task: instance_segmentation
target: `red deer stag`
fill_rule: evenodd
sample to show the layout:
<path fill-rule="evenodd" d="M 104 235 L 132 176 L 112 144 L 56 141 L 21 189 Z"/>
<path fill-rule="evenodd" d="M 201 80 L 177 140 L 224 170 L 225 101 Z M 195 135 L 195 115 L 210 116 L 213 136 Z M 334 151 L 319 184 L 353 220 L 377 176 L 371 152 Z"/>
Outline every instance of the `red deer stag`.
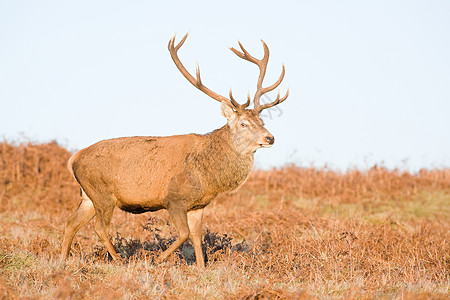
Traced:
<path fill-rule="evenodd" d="M 229 98 L 218 95 L 203 85 L 197 64 L 196 79 L 189 73 L 178 58 L 177 52 L 187 38 L 187 33 L 178 45 L 174 46 L 175 36 L 170 40 L 168 47 L 172 58 L 179 70 L 190 83 L 212 98 L 220 102 L 222 115 L 227 119 L 227 124 L 208 134 L 192 134 L 163 137 L 126 137 L 101 141 L 74 154 L 68 161 L 68 168 L 81 187 L 81 202 L 78 208 L 66 221 L 61 253 L 62 261 L 68 257 L 72 241 L 77 231 L 95 216 L 95 231 L 114 260 L 121 259 L 110 240 L 108 230 L 115 206 L 125 211 L 136 214 L 163 209 L 167 209 L 178 233 L 178 239 L 160 256 L 159 261 L 163 261 L 190 237 L 194 246 L 198 266 L 204 268 L 204 261 L 201 244 L 203 209 L 220 193 L 237 189 L 246 179 L 251 171 L 254 159 L 254 152 L 261 147 L 272 147 L 275 138 L 265 127 L 259 115 L 261 111 L 283 102 L 288 97 L 289 89 L 282 99 L 279 93 L 275 101 L 264 104 L 260 103 L 260 96 L 277 88 L 283 79 L 285 73 L 284 64 L 280 77 L 274 84 L 267 87 L 262 86 L 269 57 L 268 46 L 262 41 L 264 56 L 260 61 L 249 54 L 239 42 L 242 52 L 229 48 L 239 57 L 258 65 L 260 72 L 257 84 L 257 89 L 253 99 L 254 109 L 246 109 L 250 103 L 250 94 L 245 104 L 238 104 L 233 97 L 230 89 Z"/>

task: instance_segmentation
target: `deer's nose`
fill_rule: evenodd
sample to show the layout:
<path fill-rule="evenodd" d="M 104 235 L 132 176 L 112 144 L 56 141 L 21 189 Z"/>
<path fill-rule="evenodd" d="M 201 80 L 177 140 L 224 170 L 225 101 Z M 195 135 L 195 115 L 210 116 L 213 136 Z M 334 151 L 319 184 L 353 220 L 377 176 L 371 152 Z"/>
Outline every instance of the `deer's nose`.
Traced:
<path fill-rule="evenodd" d="M 265 139 L 268 143 L 269 144 L 271 145 L 274 144 L 275 138 L 274 140 L 274 136 L 270 135 L 271 136 L 266 136 Z"/>

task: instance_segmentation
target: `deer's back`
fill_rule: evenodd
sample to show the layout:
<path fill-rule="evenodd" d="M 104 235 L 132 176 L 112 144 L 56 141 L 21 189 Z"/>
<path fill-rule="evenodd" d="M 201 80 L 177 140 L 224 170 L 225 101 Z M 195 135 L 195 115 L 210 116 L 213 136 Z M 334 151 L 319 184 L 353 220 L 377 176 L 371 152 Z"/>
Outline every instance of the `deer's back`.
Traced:
<path fill-rule="evenodd" d="M 188 135 L 169 137 L 127 137 L 101 141 L 76 153 L 72 161 L 72 169 L 76 179 L 94 202 L 106 198 L 117 201 L 117 205 L 125 210 L 136 212 L 161 209 L 167 206 L 167 199 L 174 177 L 184 173 L 186 156 L 197 148 L 202 146 L 202 137 L 192 134 Z"/>
<path fill-rule="evenodd" d="M 206 135 L 193 134 L 167 137 L 133 137 L 105 140 L 77 152 L 71 160 L 73 173 L 83 189 L 94 202 L 110 200 L 116 202 L 118 206 L 124 210 L 137 213 L 165 208 L 172 204 L 191 210 L 206 206 L 218 193 L 233 190 L 244 182 L 251 170 L 253 163 L 253 154 L 243 155 L 235 151 L 227 139 L 227 126 Z"/>

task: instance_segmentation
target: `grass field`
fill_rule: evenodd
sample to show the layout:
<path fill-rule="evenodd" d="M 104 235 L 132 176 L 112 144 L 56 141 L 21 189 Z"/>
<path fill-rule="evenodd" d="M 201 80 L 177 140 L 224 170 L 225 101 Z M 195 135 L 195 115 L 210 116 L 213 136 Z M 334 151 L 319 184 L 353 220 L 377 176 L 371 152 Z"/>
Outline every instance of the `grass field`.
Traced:
<path fill-rule="evenodd" d="M 5 142 L 0 145 L 0 297 L 7 299 L 38 299 L 61 298 L 78 299 L 200 298 L 255 299 L 265 298 L 428 299 L 448 299 L 450 282 L 450 169 L 422 170 L 415 174 L 376 166 L 363 172 L 355 170 L 341 173 L 325 169 L 313 169 L 290 166 L 268 171 L 255 171 L 237 192 L 221 195 L 206 208 L 204 222 L 204 251 L 207 255 L 207 268 L 202 272 L 193 264 L 195 260 L 192 246 L 188 242 L 164 264 L 156 265 L 153 260 L 173 241 L 176 234 L 165 211 L 135 215 L 116 210 L 111 231 L 116 248 L 126 259 L 122 262 L 111 262 L 105 249 L 94 231 L 92 222 L 79 231 L 72 246 L 72 256 L 64 263 L 58 262 L 64 222 L 79 204 L 79 192 L 75 181 L 70 178 L 65 166 L 70 153 L 55 143 L 45 144 L 11 145 Z"/>

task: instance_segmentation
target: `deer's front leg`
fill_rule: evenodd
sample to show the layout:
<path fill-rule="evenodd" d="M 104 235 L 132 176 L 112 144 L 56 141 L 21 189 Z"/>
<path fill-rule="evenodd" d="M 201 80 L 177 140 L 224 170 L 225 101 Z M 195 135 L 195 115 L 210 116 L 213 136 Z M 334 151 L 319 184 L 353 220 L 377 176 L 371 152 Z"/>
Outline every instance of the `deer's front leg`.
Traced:
<path fill-rule="evenodd" d="M 202 248 L 202 228 L 203 208 L 198 210 L 190 211 L 187 214 L 188 224 L 190 233 L 190 237 L 193 243 L 195 251 L 197 266 L 204 269 L 205 265 Z"/>
<path fill-rule="evenodd" d="M 189 229 L 187 219 L 187 211 L 183 209 L 170 207 L 169 206 L 168 211 L 177 230 L 179 235 L 177 239 L 167 250 L 163 252 L 158 260 L 160 262 L 164 261 L 177 249 L 189 238 Z"/>

